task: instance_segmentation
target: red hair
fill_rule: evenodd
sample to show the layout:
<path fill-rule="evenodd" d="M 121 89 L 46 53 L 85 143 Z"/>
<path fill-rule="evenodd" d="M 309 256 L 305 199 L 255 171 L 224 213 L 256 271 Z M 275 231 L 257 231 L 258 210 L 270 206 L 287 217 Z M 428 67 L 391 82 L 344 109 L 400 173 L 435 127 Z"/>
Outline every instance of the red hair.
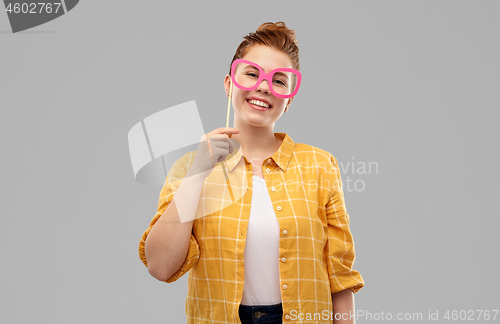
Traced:
<path fill-rule="evenodd" d="M 231 64 L 237 59 L 242 59 L 250 47 L 257 44 L 262 45 L 269 46 L 288 55 L 291 60 L 293 69 L 300 70 L 298 42 L 295 37 L 295 31 L 288 28 L 283 21 L 275 23 L 267 22 L 259 26 L 256 32 L 248 34 L 240 44 L 229 66 L 229 75 L 231 75 Z M 295 81 L 293 86 L 295 88 Z"/>

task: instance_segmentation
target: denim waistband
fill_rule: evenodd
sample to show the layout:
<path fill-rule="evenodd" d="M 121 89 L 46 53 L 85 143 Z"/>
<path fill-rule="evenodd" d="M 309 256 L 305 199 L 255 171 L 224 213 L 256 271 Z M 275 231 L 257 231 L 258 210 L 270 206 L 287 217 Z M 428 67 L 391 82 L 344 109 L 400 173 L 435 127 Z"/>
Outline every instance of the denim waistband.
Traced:
<path fill-rule="evenodd" d="M 253 324 L 266 323 L 282 323 L 282 319 L 283 313 L 282 303 L 271 305 L 254 305 L 256 306 L 242 305 L 240 303 L 239 310 L 239 317 L 243 324 L 255 323 Z"/>

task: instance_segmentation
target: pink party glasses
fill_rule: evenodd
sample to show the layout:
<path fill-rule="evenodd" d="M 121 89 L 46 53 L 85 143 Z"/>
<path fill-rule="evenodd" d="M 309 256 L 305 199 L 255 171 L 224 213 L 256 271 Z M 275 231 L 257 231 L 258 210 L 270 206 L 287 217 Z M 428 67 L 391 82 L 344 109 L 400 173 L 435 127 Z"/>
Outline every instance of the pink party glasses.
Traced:
<path fill-rule="evenodd" d="M 266 73 L 263 70 L 258 64 L 244 59 L 237 59 L 232 63 L 231 74 L 233 83 L 239 88 L 248 91 L 254 90 L 260 85 L 263 80 L 267 80 L 269 89 L 273 95 L 282 98 L 289 98 L 295 96 L 301 84 L 301 73 L 296 70 L 288 68 L 278 68 Z"/>

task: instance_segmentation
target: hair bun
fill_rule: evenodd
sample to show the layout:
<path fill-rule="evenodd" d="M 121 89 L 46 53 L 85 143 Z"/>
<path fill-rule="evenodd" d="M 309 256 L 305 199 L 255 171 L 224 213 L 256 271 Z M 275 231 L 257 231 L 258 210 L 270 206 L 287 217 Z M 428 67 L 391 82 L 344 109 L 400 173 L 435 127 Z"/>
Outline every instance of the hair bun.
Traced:
<path fill-rule="evenodd" d="M 297 42 L 295 34 L 295 31 L 288 28 L 284 22 L 280 21 L 280 22 L 273 23 L 271 22 L 267 22 L 262 24 L 258 27 L 256 32 L 262 32 L 271 31 L 271 32 L 275 31 L 280 32 L 287 35 L 289 39 L 293 41 L 294 43 L 298 43 Z"/>

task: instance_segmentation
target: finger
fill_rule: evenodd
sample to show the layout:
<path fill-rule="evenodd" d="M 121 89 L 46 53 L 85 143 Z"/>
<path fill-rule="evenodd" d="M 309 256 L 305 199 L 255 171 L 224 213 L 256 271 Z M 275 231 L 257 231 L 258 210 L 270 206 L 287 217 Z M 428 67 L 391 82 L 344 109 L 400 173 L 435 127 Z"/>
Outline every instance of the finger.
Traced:
<path fill-rule="evenodd" d="M 229 153 L 233 153 L 234 149 L 234 145 L 232 140 L 227 137 L 213 137 L 211 138 L 216 140 L 215 141 L 214 143 L 217 143 L 217 145 L 217 147 L 223 148 L 227 150 Z M 220 145 L 218 145 L 218 144 L 222 144 Z"/>
<path fill-rule="evenodd" d="M 221 127 L 215 130 L 214 129 L 214 134 L 235 134 L 239 133 L 239 130 L 235 129 L 237 128 L 225 127 Z"/>
<path fill-rule="evenodd" d="M 219 150 L 229 151 L 230 149 L 230 144 L 225 141 L 214 141 L 213 144 L 214 145 L 213 147 L 218 149 Z"/>

